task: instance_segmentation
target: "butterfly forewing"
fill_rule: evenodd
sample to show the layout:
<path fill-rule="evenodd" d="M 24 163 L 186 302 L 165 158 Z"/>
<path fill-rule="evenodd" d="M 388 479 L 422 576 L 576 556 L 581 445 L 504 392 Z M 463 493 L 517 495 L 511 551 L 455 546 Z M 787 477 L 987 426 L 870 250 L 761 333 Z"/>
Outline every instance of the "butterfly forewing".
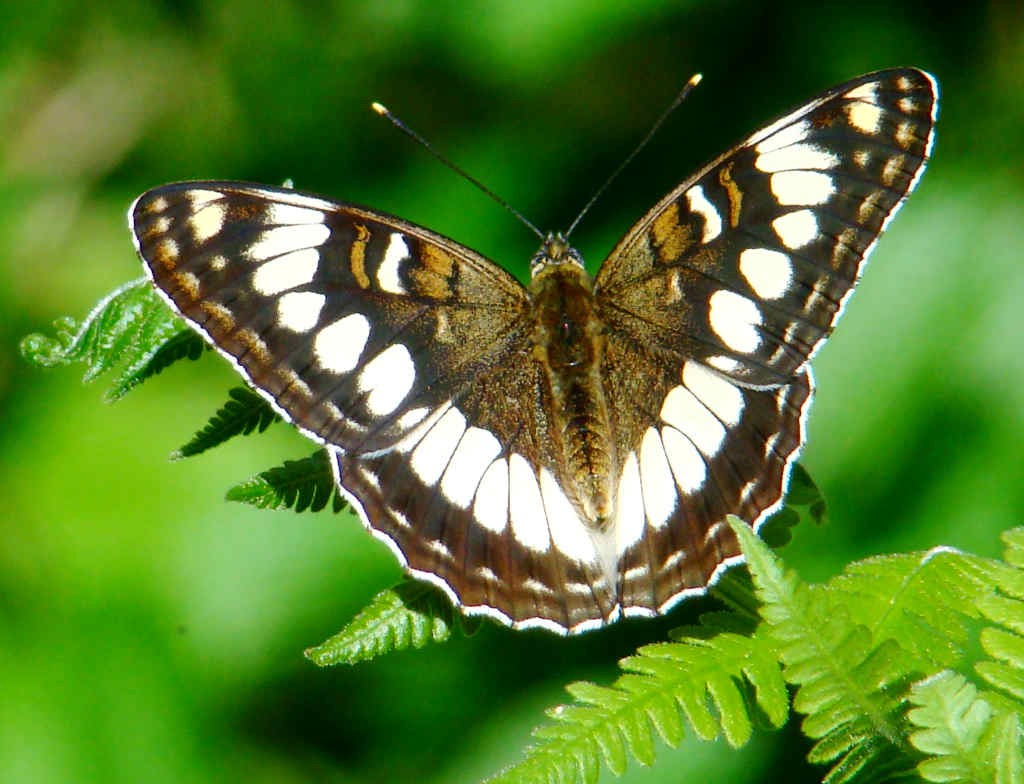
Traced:
<path fill-rule="evenodd" d="M 791 465 L 802 443 L 812 384 L 807 361 L 831 330 L 876 239 L 920 175 L 931 147 L 936 96 L 932 78 L 911 68 L 867 75 L 829 91 L 750 137 L 672 191 L 626 234 L 591 283 L 559 235 L 544 242 L 529 291 L 491 262 L 451 240 L 387 214 L 285 190 L 230 182 L 182 183 L 155 189 L 138 198 L 129 217 L 146 270 L 168 302 L 221 352 L 285 417 L 328 448 L 337 482 L 367 526 L 388 543 L 413 574 L 438 584 L 467 612 L 487 614 L 511 625 L 577 632 L 629 615 L 650 615 L 707 586 L 739 553 L 726 516 L 734 514 L 755 526 L 780 505 Z"/>
<path fill-rule="evenodd" d="M 706 364 L 749 386 L 772 386 L 790 381 L 833 327 L 868 255 L 883 228 L 919 178 L 932 144 L 936 101 L 935 80 L 919 70 L 899 69 L 867 75 L 835 88 L 756 133 L 671 192 L 629 231 L 599 271 L 596 285 L 610 314 L 621 313 L 619 327 Z"/>
<path fill-rule="evenodd" d="M 421 415 L 473 384 L 483 367 L 506 361 L 525 331 L 526 297 L 523 287 L 504 271 L 463 246 L 401 220 L 285 190 L 236 183 L 198 182 L 165 186 L 142 195 L 132 209 L 131 220 L 140 253 L 154 282 L 178 311 L 238 366 L 251 383 L 303 430 L 347 452 L 359 453 L 387 448 L 406 434 Z"/>

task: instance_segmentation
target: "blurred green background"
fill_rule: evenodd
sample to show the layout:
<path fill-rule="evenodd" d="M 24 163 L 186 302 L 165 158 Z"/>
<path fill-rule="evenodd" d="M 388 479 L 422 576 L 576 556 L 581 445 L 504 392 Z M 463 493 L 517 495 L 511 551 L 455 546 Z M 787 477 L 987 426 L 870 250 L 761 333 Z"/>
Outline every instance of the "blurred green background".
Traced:
<path fill-rule="evenodd" d="M 473 781 L 518 758 L 532 727 L 570 679 L 611 679 L 616 659 L 693 617 L 701 603 L 687 603 L 665 620 L 626 623 L 572 640 L 485 626 L 475 637 L 361 666 L 319 671 L 300 654 L 338 629 L 369 597 L 399 577 L 396 562 L 351 516 L 258 512 L 222 501 L 227 486 L 273 464 L 310 453 L 310 445 L 284 425 L 178 464 L 165 461 L 222 402 L 237 378 L 214 356 L 178 365 L 113 407 L 101 404 L 101 386 L 83 387 L 75 370 L 40 371 L 17 356 L 17 341 L 66 313 L 80 317 L 110 288 L 141 273 L 123 218 L 133 196 L 158 183 L 189 178 L 232 178 L 294 185 L 393 212 L 458 239 L 522 274 L 537 243 L 521 226 L 369 111 L 370 100 L 381 100 L 544 229 L 564 227 L 695 70 L 706 80 L 581 225 L 574 238 L 593 268 L 639 215 L 705 160 L 816 92 L 860 73 L 901 64 L 932 70 L 943 88 L 937 145 L 921 186 L 883 240 L 837 334 L 815 362 L 819 389 L 804 460 L 832 506 L 826 527 L 800 527 L 783 555 L 809 580 L 827 579 L 852 558 L 946 544 L 996 556 L 999 531 L 1023 522 L 1024 298 L 1024 15 L 1015 0 L 937 11 L 932 3 L 712 2 L 334 2 L 250 3 L 234 0 L 102 4 L 55 0 L 0 6 L 0 520 L 0 782 Z M 822 774 L 801 762 L 806 748 L 792 728 L 735 753 L 719 742 L 662 751 L 654 769 L 631 768 L 627 781 L 811 781 Z"/>

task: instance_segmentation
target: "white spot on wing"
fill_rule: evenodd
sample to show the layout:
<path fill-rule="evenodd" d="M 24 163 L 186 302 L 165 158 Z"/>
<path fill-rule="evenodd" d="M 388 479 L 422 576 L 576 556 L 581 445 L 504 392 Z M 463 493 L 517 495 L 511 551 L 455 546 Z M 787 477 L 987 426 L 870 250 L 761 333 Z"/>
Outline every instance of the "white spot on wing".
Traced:
<path fill-rule="evenodd" d="M 246 254 L 252 261 L 261 261 L 297 251 L 312 249 L 322 245 L 330 235 L 330 231 L 328 227 L 320 223 L 315 224 L 289 225 L 271 228 L 263 232 L 259 240 L 249 247 Z"/>
<path fill-rule="evenodd" d="M 179 246 L 175 241 L 167 237 L 165 237 L 160 240 L 157 251 L 158 255 L 162 255 L 171 260 L 177 259 L 179 255 Z"/>
<path fill-rule="evenodd" d="M 796 170 L 776 172 L 770 176 L 770 185 L 772 192 L 780 204 L 785 206 L 802 205 L 820 205 L 826 203 L 836 191 L 832 176 L 823 172 L 815 171 Z"/>
<path fill-rule="evenodd" d="M 678 430 L 692 441 L 704 455 L 713 456 L 719 451 L 726 435 L 725 427 L 689 390 L 681 386 L 676 386 L 667 394 L 660 413 L 661 419 Z"/>
<path fill-rule="evenodd" d="M 404 431 L 411 429 L 420 423 L 426 416 L 429 412 L 429 408 L 425 407 L 417 407 L 408 410 L 399 417 L 396 424 L 399 430 Z"/>
<path fill-rule="evenodd" d="M 917 140 L 914 123 L 907 121 L 899 123 L 895 134 L 895 138 L 898 144 L 905 149 L 910 149 Z"/>
<path fill-rule="evenodd" d="M 906 158 L 902 155 L 897 155 L 887 159 L 881 174 L 882 180 L 885 185 L 891 187 L 893 186 L 898 176 L 905 173 L 904 167 L 906 164 Z"/>
<path fill-rule="evenodd" d="M 877 105 L 858 101 L 847 106 L 846 111 L 848 119 L 851 125 L 863 133 L 871 135 L 877 134 L 881 126 L 882 116 L 882 111 Z"/>
<path fill-rule="evenodd" d="M 200 209 L 191 216 L 189 223 L 196 242 L 202 243 L 217 235 L 222 230 L 226 214 L 226 207 L 221 203 L 210 203 Z"/>
<path fill-rule="evenodd" d="M 756 168 L 763 172 L 770 173 L 791 170 L 822 170 L 834 168 L 839 162 L 838 156 L 813 144 L 800 143 L 762 153 L 757 158 L 755 162 Z"/>
<path fill-rule="evenodd" d="M 720 355 L 710 356 L 706 361 L 709 365 L 725 373 L 729 373 L 734 371 L 740 366 L 740 362 L 736 358 Z"/>
<path fill-rule="evenodd" d="M 816 216 L 812 210 L 806 209 L 789 212 L 772 221 L 772 226 L 781 241 L 787 248 L 795 250 L 806 246 L 819 236 L 819 228 Z"/>
<path fill-rule="evenodd" d="M 739 259 L 740 272 L 758 296 L 765 299 L 775 299 L 783 296 L 792 284 L 793 270 L 792 261 L 788 255 L 779 251 L 761 248 L 751 248 L 741 252 Z"/>
<path fill-rule="evenodd" d="M 648 428 L 642 440 L 640 454 L 640 466 L 641 486 L 644 505 L 648 520 L 653 527 L 659 528 L 665 525 L 676 507 L 677 499 L 676 487 L 658 431 L 653 428 Z"/>
<path fill-rule="evenodd" d="M 877 96 L 878 82 L 869 82 L 858 86 L 848 91 L 844 95 L 845 98 L 864 101 L 871 103 L 876 102 Z"/>
<path fill-rule="evenodd" d="M 556 548 L 564 555 L 579 562 L 594 562 L 597 556 L 593 540 L 589 531 L 582 522 L 552 473 L 546 468 L 542 468 L 540 475 L 540 486 L 551 538 Z"/>
<path fill-rule="evenodd" d="M 681 491 L 688 494 L 692 494 L 700 490 L 706 479 L 707 466 L 703 457 L 691 440 L 687 438 L 675 428 L 666 426 L 661 429 L 662 440 L 666 456 L 676 482 Z"/>
<path fill-rule="evenodd" d="M 621 555 L 640 540 L 644 531 L 645 522 L 643 512 L 643 502 L 638 461 L 635 452 L 630 452 L 624 463 L 616 500 L 617 506 L 615 525 L 615 551 Z"/>
<path fill-rule="evenodd" d="M 306 224 L 323 224 L 325 216 L 320 210 L 292 205 L 293 204 L 271 203 L 267 207 L 265 222 L 269 224 L 287 225 Z"/>
<path fill-rule="evenodd" d="M 475 573 L 478 576 L 486 582 L 491 583 L 498 583 L 499 579 L 492 569 L 486 566 L 481 566 L 476 568 Z"/>
<path fill-rule="evenodd" d="M 546 552 L 550 545 L 550 541 L 543 502 L 537 479 L 530 464 L 520 454 L 513 454 L 509 459 L 509 481 L 510 515 L 513 535 L 518 543 L 527 548 L 536 552 Z"/>
<path fill-rule="evenodd" d="M 811 130 L 809 122 L 805 120 L 793 124 L 767 137 L 755 146 L 755 151 L 759 155 L 803 142 Z"/>
<path fill-rule="evenodd" d="M 722 421 L 729 425 L 736 425 L 740 420 L 744 407 L 743 395 L 739 388 L 722 377 L 694 361 L 687 361 L 684 365 L 682 376 L 683 383 L 696 397 Z"/>
<path fill-rule="evenodd" d="M 225 198 L 224 194 L 220 192 L 206 189 L 196 189 L 188 192 L 187 197 L 193 209 L 198 210 L 211 202 Z"/>
<path fill-rule="evenodd" d="M 484 472 L 501 450 L 500 442 L 491 432 L 481 428 L 472 426 L 467 428 L 449 462 L 441 481 L 441 492 L 455 505 L 464 509 L 468 508 L 473 500 Z M 415 451 L 413 457 L 415 461 Z"/>
<path fill-rule="evenodd" d="M 271 296 L 311 282 L 316 274 L 319 261 L 319 251 L 314 248 L 307 248 L 286 254 L 265 262 L 257 269 L 253 277 L 253 286 L 260 293 L 266 296 Z"/>
<path fill-rule="evenodd" d="M 388 414 L 395 410 L 408 394 L 415 379 L 415 366 L 408 350 L 403 344 L 393 344 L 380 353 L 365 366 L 359 375 L 358 390 L 368 392 L 366 406 L 370 413 L 377 416 Z"/>
<path fill-rule="evenodd" d="M 378 269 L 376 277 L 379 285 L 383 291 L 396 294 L 405 294 L 406 290 L 401 281 L 399 273 L 401 263 L 410 258 L 410 252 L 407 244 L 402 234 L 395 232 L 390 235 L 389 242 L 382 261 Z"/>
<path fill-rule="evenodd" d="M 728 347 L 738 352 L 750 353 L 756 350 L 760 344 L 760 336 L 756 327 L 763 321 L 760 312 L 752 300 L 737 293 L 726 290 L 718 290 L 709 298 L 709 323 L 714 331 Z"/>
<path fill-rule="evenodd" d="M 504 458 L 493 462 L 486 469 L 478 487 L 473 508 L 473 516 L 481 526 L 495 533 L 502 533 L 508 524 L 509 508 L 509 464 Z"/>
<path fill-rule="evenodd" d="M 319 321 L 321 311 L 326 301 L 325 296 L 314 292 L 289 292 L 282 296 L 277 302 L 277 325 L 297 333 L 304 333 L 313 329 Z"/>
<path fill-rule="evenodd" d="M 432 486 L 440 479 L 455 451 L 466 428 L 466 420 L 460 411 L 454 407 L 449 409 L 430 429 L 414 449 L 411 455 L 410 465 L 414 472 L 425 485 Z"/>
<path fill-rule="evenodd" d="M 314 340 L 313 347 L 314 356 L 319 366 L 325 370 L 336 373 L 348 373 L 356 367 L 364 349 L 370 332 L 370 326 L 367 317 L 357 313 L 352 313 L 321 329 Z"/>
<path fill-rule="evenodd" d="M 440 540 L 428 540 L 426 543 L 428 548 L 443 558 L 450 560 L 453 558 L 450 550 L 444 542 Z"/>
<path fill-rule="evenodd" d="M 708 200 L 701 186 L 697 185 L 685 192 L 691 210 L 700 215 L 704 221 L 702 240 L 705 243 L 712 241 L 720 235 L 722 230 L 722 220 L 714 205 Z"/>

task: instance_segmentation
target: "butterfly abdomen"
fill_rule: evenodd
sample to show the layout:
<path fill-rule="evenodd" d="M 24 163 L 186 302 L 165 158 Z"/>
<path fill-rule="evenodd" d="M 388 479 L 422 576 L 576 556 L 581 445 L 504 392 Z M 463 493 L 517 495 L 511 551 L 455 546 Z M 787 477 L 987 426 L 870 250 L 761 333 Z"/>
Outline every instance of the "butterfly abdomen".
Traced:
<path fill-rule="evenodd" d="M 531 286 L 535 330 L 534 357 L 542 365 L 551 403 L 549 415 L 563 455 L 567 478 L 583 520 L 595 529 L 603 529 L 610 523 L 615 502 L 613 477 L 619 475 L 610 425 L 609 408 L 600 373 L 604 347 L 603 326 L 598 315 L 591 278 L 580 265 L 560 263 L 543 267 L 535 273 Z"/>

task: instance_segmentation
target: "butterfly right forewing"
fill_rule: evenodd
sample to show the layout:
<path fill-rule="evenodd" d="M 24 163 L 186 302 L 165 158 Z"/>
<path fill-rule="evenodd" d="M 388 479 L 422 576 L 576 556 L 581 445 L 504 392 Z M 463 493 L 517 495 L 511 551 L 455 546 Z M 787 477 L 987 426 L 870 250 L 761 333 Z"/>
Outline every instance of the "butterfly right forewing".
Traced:
<path fill-rule="evenodd" d="M 472 251 L 424 229 L 391 216 L 283 189 L 229 182 L 195 182 L 167 186 L 145 193 L 134 205 L 131 218 L 139 250 L 156 285 L 173 306 L 250 380 L 288 419 L 319 440 L 355 454 L 386 448 L 407 433 L 417 416 L 473 382 L 481 368 L 504 357 L 526 330 L 527 302 L 525 291 L 509 274 Z"/>

